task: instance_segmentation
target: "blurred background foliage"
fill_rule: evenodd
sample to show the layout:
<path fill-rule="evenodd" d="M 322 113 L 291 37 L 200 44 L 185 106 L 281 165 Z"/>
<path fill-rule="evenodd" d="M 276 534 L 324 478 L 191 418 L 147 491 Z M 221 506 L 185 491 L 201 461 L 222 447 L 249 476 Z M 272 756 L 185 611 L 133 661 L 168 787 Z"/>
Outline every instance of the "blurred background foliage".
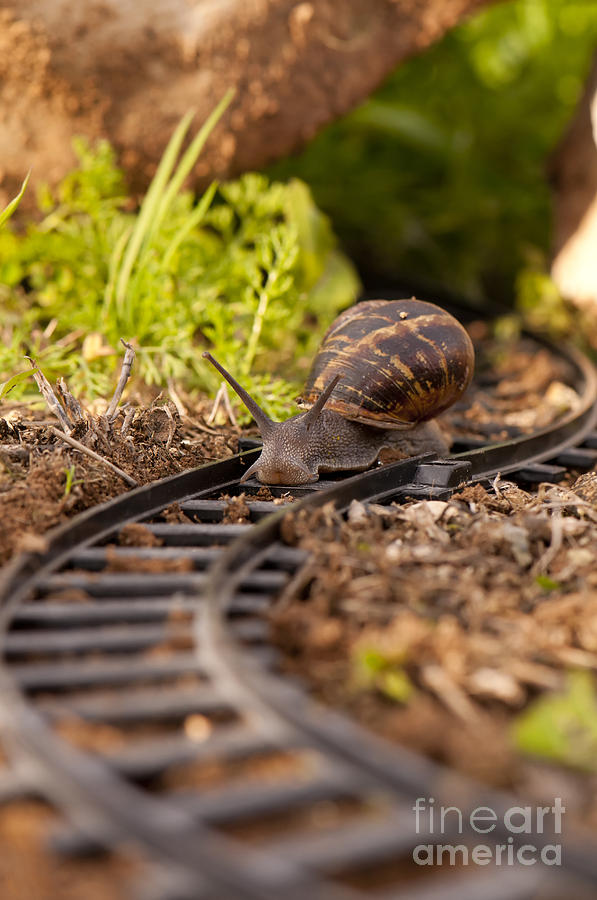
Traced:
<path fill-rule="evenodd" d="M 441 42 L 397 69 L 369 101 L 322 132 L 302 154 L 271 167 L 274 177 L 298 176 L 311 186 L 316 203 L 331 216 L 336 231 L 365 276 L 372 271 L 418 286 L 440 284 L 480 302 L 488 297 L 512 304 L 513 291 L 523 292 L 527 306 L 549 286 L 532 274 L 546 269 L 550 243 L 551 204 L 547 174 L 550 156 L 576 105 L 597 43 L 597 3 L 593 0 L 516 0 L 491 7 L 449 33 Z"/>

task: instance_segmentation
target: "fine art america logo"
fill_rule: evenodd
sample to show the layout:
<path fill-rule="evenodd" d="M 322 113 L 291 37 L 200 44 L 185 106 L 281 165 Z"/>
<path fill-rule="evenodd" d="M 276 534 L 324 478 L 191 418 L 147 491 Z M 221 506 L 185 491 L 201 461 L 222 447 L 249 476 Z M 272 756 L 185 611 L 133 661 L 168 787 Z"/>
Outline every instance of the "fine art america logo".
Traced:
<path fill-rule="evenodd" d="M 458 866 L 491 864 L 501 866 L 523 865 L 530 866 L 540 863 L 552 866 L 561 866 L 562 847 L 560 843 L 546 843 L 549 834 L 549 840 L 562 833 L 562 817 L 566 810 L 560 798 L 555 798 L 552 806 L 514 806 L 498 812 L 488 806 L 481 806 L 471 811 L 465 811 L 455 806 L 436 806 L 434 798 L 418 798 L 413 806 L 416 834 L 423 836 L 430 842 L 418 844 L 413 851 L 413 861 L 420 866 L 445 865 Z M 475 834 L 489 835 L 498 829 L 491 843 L 474 843 L 471 839 Z M 438 837 L 451 839 L 465 833 L 467 843 L 446 843 L 437 841 Z"/>

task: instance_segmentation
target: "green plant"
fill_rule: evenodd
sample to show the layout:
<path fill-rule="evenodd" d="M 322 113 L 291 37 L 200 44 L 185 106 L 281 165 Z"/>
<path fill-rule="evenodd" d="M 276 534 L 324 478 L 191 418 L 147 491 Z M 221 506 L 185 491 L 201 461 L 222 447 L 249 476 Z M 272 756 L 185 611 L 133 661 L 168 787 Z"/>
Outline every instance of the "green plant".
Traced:
<path fill-rule="evenodd" d="M 415 690 L 414 686 L 403 666 L 405 660 L 402 653 L 394 658 L 383 653 L 377 648 L 370 646 L 358 647 L 354 655 L 353 664 L 356 685 L 361 689 L 376 690 L 388 699 L 403 704 L 410 700 Z"/>
<path fill-rule="evenodd" d="M 31 369 L 17 373 L 6 381 L 0 384 L 0 400 L 6 397 L 14 388 L 28 380 L 31 376 L 34 370 L 32 369 Z"/>
<path fill-rule="evenodd" d="M 534 580 L 537 585 L 544 591 L 547 593 L 557 590 L 561 589 L 561 584 L 547 575 L 537 575 Z"/>
<path fill-rule="evenodd" d="M 597 770 L 597 696 L 593 675 L 586 671 L 569 672 L 566 687 L 561 691 L 545 694 L 536 700 L 516 718 L 513 728 L 513 735 L 516 746 L 525 753 L 593 772 Z"/>
<path fill-rule="evenodd" d="M 18 207 L 26 189 L 30 175 L 30 171 L 25 178 L 18 193 L 7 205 L 4 209 L 0 211 L 0 227 L 2 227 L 7 220 L 11 217 Z"/>
<path fill-rule="evenodd" d="M 543 332 L 555 340 L 564 336 L 570 336 L 578 319 L 578 312 L 565 302 L 554 282 L 541 267 L 541 261 L 535 260 L 534 266 L 525 266 L 517 275 L 515 280 L 516 306 L 526 324 L 535 330 Z"/>
<path fill-rule="evenodd" d="M 550 248 L 550 199 L 546 173 L 550 155 L 578 100 L 597 40 L 597 6 L 593 0 L 516 0 L 492 5 L 448 33 L 437 45 L 398 67 L 371 99 L 341 120 L 327 127 L 300 156 L 283 161 L 270 169 L 274 177 L 299 176 L 311 186 L 316 201 L 332 218 L 336 229 L 354 257 L 373 270 L 382 270 L 398 281 L 435 282 L 478 299 L 490 295 L 511 304 L 515 278 L 521 267 L 542 271 Z"/>
<path fill-rule="evenodd" d="M 219 381 L 200 354 L 207 347 L 245 381 L 247 387 L 273 416 L 279 415 L 302 382 L 309 357 L 323 329 L 337 312 L 354 300 L 358 283 L 352 267 L 337 250 L 329 222 L 314 205 L 308 188 L 296 179 L 285 185 L 251 173 L 234 182 L 211 185 L 199 199 L 182 186 L 211 130 L 231 98 L 227 94 L 177 161 L 192 118 L 186 115 L 173 134 L 139 211 L 130 213 L 123 178 L 105 141 L 92 149 L 81 139 L 74 144 L 80 165 L 62 181 L 55 192 L 41 190 L 38 203 L 45 217 L 22 235 L 5 229 L 0 235 L 0 303 L 5 314 L 0 329 L 0 378 L 12 374 L 25 352 L 34 357 L 49 378 L 66 376 L 73 390 L 91 396 L 108 392 L 122 337 L 135 342 L 137 354 L 136 372 L 149 384 L 166 385 L 170 379 L 182 380 L 190 388 L 213 390 Z M 12 378 L 9 385 L 17 392 L 24 386 Z"/>
<path fill-rule="evenodd" d="M 0 229 L 4 225 L 17 209 L 24 194 L 30 177 L 30 171 L 26 176 L 17 195 L 14 197 L 0 213 Z M 0 383 L 0 400 L 7 396 L 14 388 L 28 380 L 32 373 L 32 369 L 13 374 L 7 381 Z M 3 353 L 0 349 L 0 361 Z M 3 370 L 0 364 L 0 372 Z"/>
<path fill-rule="evenodd" d="M 74 464 L 64 470 L 65 474 L 65 485 L 64 489 L 63 498 L 64 499 L 68 498 L 74 486 L 83 483 L 83 479 L 75 479 L 75 466 Z"/>

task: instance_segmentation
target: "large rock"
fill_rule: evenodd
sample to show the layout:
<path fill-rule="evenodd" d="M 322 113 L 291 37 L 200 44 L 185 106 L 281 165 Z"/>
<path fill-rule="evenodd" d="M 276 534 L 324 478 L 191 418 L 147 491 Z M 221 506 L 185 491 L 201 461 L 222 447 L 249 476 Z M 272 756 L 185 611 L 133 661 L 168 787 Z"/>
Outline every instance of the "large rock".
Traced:
<path fill-rule="evenodd" d="M 109 137 L 137 188 L 146 184 L 176 123 L 189 108 L 197 109 L 197 122 L 202 121 L 229 87 L 235 86 L 237 95 L 197 167 L 197 176 L 227 175 L 261 166 L 302 146 L 328 121 L 346 112 L 370 93 L 399 61 L 425 48 L 468 13 L 489 1 L 483 0 L 297 0 L 75 0 L 0 0 L 0 187 L 10 196 L 28 168 L 34 166 L 33 179 L 54 182 L 72 166 L 71 136 L 78 134 Z"/>

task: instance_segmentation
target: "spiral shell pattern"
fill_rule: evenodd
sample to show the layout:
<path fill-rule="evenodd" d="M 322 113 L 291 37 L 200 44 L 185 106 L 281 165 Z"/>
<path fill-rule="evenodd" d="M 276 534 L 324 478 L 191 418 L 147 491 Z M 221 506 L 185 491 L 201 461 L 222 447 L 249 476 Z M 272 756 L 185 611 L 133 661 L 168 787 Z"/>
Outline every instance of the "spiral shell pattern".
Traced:
<path fill-rule="evenodd" d="M 351 420 L 382 428 L 407 428 L 435 417 L 458 400 L 470 383 L 474 368 L 474 350 L 467 332 L 453 316 L 433 304 L 412 298 L 392 301 L 376 300 L 360 303 L 343 312 L 331 325 L 324 337 L 302 395 L 302 405 L 310 407 L 337 373 L 342 377 L 325 406 Z"/>

